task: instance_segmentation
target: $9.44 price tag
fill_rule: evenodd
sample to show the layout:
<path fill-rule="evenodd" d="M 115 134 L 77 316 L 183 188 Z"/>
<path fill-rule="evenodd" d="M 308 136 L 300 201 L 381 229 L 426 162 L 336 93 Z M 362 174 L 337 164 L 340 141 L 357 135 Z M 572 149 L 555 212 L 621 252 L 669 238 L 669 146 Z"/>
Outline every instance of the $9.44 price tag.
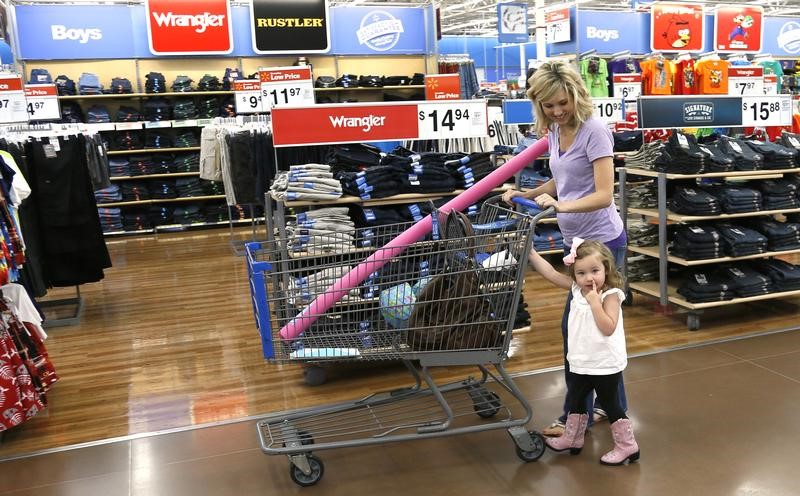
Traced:
<path fill-rule="evenodd" d="M 792 108 L 790 95 L 780 95 L 776 96 L 742 97 L 742 125 L 746 127 L 767 126 L 784 126 L 792 124 Z"/>
<path fill-rule="evenodd" d="M 620 98 L 592 98 L 592 104 L 594 108 L 594 116 L 607 123 L 612 123 L 622 121 L 624 120 L 624 100 Z"/>
<path fill-rule="evenodd" d="M 258 80 L 235 80 L 233 83 L 235 98 L 235 109 L 237 114 L 246 114 L 259 113 L 264 111 L 264 107 L 261 94 L 261 82 Z"/>
<path fill-rule="evenodd" d="M 486 101 L 470 101 L 456 101 L 429 103 L 421 103 L 417 104 L 418 116 L 418 139 L 438 139 L 484 137 L 488 135 L 488 122 Z"/>

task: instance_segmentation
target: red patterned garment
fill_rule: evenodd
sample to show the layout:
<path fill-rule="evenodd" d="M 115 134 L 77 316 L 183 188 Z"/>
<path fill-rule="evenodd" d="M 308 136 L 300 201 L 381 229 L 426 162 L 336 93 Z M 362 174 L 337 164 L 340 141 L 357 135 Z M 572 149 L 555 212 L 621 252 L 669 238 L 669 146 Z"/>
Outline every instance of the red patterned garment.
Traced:
<path fill-rule="evenodd" d="M 0 331 L 0 431 L 6 430 L 17 425 L 29 419 L 46 407 L 41 395 L 37 392 L 28 369 L 23 362 L 10 335 L 4 326 Z"/>

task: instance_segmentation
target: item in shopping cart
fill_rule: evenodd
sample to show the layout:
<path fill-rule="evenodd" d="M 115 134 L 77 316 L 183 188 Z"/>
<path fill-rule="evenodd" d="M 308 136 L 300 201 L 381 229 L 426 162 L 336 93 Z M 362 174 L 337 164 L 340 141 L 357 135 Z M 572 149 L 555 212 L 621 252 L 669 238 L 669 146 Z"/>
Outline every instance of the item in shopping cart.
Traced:
<path fill-rule="evenodd" d="M 504 250 L 491 255 L 480 263 L 484 268 L 492 270 L 500 270 L 504 267 L 514 267 L 518 263 L 511 253 L 506 250 Z"/>
<path fill-rule="evenodd" d="M 408 320 L 413 310 L 416 299 L 411 285 L 407 283 L 403 283 L 381 291 L 379 299 L 381 308 L 381 314 L 389 325 L 396 329 L 402 329 L 407 327 Z"/>

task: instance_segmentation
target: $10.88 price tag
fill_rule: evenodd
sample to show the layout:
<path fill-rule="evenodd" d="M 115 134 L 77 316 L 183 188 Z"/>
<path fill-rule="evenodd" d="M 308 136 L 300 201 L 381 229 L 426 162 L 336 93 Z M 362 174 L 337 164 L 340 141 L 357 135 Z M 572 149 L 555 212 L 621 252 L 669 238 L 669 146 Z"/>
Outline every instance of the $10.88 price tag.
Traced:
<path fill-rule="evenodd" d="M 742 97 L 742 126 L 748 127 L 765 126 L 784 126 L 792 124 L 792 112 L 791 95 L 780 95 L 776 96 Z"/>
<path fill-rule="evenodd" d="M 430 103 L 421 103 L 417 104 L 418 116 L 418 139 L 438 139 L 484 137 L 488 135 L 488 122 L 486 102 L 482 100 L 470 101 L 457 101 Z"/>
<path fill-rule="evenodd" d="M 56 120 L 61 118 L 60 108 L 58 100 L 58 92 L 55 84 L 33 84 L 24 86 L 24 90 L 27 103 L 26 107 L 30 120 Z"/>
<path fill-rule="evenodd" d="M 235 98 L 236 114 L 242 114 L 259 113 L 265 110 L 262 99 L 261 90 L 261 82 L 258 80 L 235 80 L 233 83 Z"/>

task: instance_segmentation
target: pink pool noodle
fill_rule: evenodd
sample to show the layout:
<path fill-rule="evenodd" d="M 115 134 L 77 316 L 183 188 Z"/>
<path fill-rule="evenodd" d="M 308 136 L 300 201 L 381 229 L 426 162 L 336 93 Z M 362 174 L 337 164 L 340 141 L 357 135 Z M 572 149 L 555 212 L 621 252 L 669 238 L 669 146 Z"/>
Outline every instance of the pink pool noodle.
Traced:
<path fill-rule="evenodd" d="M 374 272 L 400 253 L 408 246 L 420 240 L 432 230 L 432 217 L 428 215 L 407 229 L 343 276 L 309 304 L 300 314 L 285 325 L 279 332 L 282 339 L 295 339 L 318 318 L 352 289 L 356 287 Z M 540 156 L 548 147 L 547 138 L 542 138 L 444 205 L 439 210 L 446 213 L 452 210 L 462 210 L 475 203 Z"/>

